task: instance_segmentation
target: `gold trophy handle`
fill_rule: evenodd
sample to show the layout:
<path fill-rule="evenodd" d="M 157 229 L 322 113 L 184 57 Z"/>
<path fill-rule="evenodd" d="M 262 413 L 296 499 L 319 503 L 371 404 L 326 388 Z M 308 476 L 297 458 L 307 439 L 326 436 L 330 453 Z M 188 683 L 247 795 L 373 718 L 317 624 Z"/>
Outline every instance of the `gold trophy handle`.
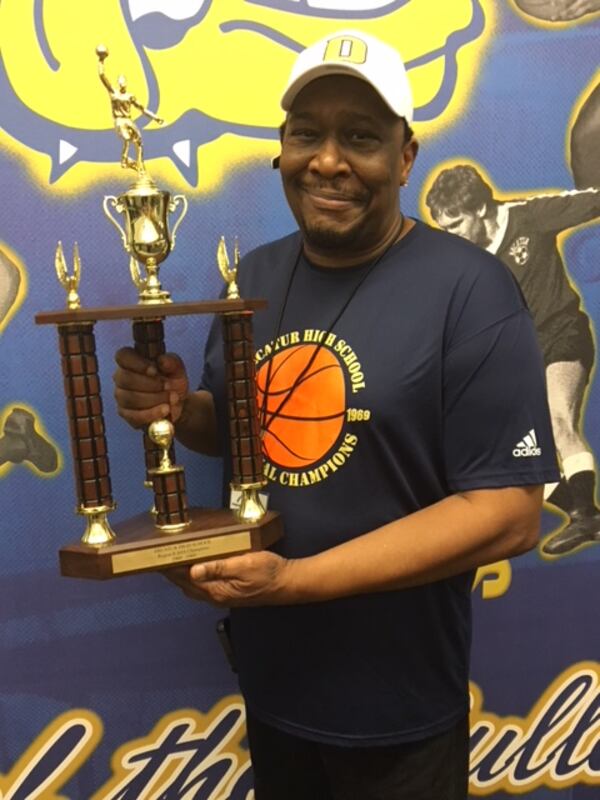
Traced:
<path fill-rule="evenodd" d="M 170 236 L 171 242 L 171 250 L 174 249 L 176 240 L 176 233 L 178 228 L 186 214 L 188 209 L 188 202 L 185 196 L 181 195 L 176 195 L 171 200 L 169 204 L 169 212 L 171 213 L 175 211 L 178 205 L 181 205 L 181 210 L 178 218 L 172 228 Z"/>
<path fill-rule="evenodd" d="M 122 211 L 123 207 L 118 198 L 114 196 L 110 195 L 104 197 L 103 202 L 103 209 L 106 216 L 118 230 L 122 239 L 123 245 L 127 252 L 131 252 L 131 249 L 127 239 L 125 231 L 109 210 L 109 206 L 111 206 L 118 212 Z"/>
<path fill-rule="evenodd" d="M 129 265 L 130 269 L 130 275 L 134 284 L 139 291 L 146 289 L 147 279 L 142 277 L 139 265 L 137 261 L 134 256 L 130 256 L 130 261 Z"/>

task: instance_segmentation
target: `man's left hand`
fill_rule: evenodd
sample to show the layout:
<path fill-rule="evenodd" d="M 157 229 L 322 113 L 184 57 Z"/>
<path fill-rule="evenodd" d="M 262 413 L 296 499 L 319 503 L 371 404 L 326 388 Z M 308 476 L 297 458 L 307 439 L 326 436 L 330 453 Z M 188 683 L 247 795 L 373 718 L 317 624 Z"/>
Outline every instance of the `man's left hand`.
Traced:
<path fill-rule="evenodd" d="M 167 571 L 166 576 L 180 587 L 188 597 L 208 602 L 219 607 L 235 607 L 285 604 L 291 602 L 290 578 L 294 563 L 268 551 L 260 551 L 216 561 L 192 565 L 192 567 L 175 567 Z"/>

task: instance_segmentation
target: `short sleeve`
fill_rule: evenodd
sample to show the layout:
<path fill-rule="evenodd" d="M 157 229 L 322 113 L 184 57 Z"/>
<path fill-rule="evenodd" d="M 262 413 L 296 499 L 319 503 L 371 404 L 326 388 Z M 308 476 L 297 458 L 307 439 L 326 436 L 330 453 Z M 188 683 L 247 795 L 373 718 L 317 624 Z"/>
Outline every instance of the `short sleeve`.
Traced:
<path fill-rule="evenodd" d="M 452 491 L 520 485 L 540 484 L 558 479 L 555 450 L 547 401 L 544 367 L 531 316 L 526 309 L 522 308 L 463 339 L 447 352 L 444 363 L 444 454 L 448 484 Z"/>

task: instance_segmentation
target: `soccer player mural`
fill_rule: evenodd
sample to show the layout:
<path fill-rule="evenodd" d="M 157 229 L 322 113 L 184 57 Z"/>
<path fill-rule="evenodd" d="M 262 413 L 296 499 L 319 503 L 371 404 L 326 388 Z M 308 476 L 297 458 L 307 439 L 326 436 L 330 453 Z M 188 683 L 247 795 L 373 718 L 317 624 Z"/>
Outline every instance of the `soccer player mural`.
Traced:
<path fill-rule="evenodd" d="M 600 160 L 600 84 L 592 85 L 576 113 L 569 137 L 569 160 L 575 186 L 579 191 L 521 197 L 517 200 L 499 199 L 482 170 L 471 164 L 455 164 L 439 172 L 430 188 L 425 201 L 434 219 L 441 227 L 454 232 L 495 253 L 505 261 L 519 282 L 534 317 L 546 363 L 548 394 L 557 448 L 563 471 L 561 483 L 546 486 L 546 502 L 567 514 L 567 524 L 541 542 L 541 552 L 548 556 L 565 555 L 588 543 L 600 541 L 600 510 L 595 499 L 596 469 L 594 457 L 581 432 L 585 395 L 594 361 L 594 345 L 589 317 L 582 307 L 580 294 L 568 275 L 558 238 L 562 232 L 596 219 L 600 214 Z M 546 26 L 553 23 L 576 23 L 600 10 L 599 0 L 551 0 L 515 0 L 517 7 L 528 16 L 528 20 Z M 527 446 L 536 448 L 533 435 Z"/>
<path fill-rule="evenodd" d="M 563 511 L 568 517 L 567 525 L 541 543 L 542 552 L 553 557 L 566 554 L 587 543 L 600 542 L 600 509 L 595 501 L 596 469 L 593 455 L 581 434 L 581 417 L 585 391 L 594 361 L 594 347 L 589 318 L 581 306 L 581 297 L 569 279 L 557 240 L 560 232 L 600 217 L 600 191 L 594 188 L 552 195 L 539 195 L 517 200 L 499 200 L 490 184 L 476 167 L 470 164 L 460 164 L 441 170 L 427 193 L 426 202 L 432 216 L 439 226 L 497 254 L 508 266 L 518 280 L 535 322 L 545 361 L 549 403 L 555 439 L 562 466 L 561 483 L 546 485 L 545 497 L 547 502 Z M 530 431 L 528 441 L 516 443 L 514 452 L 525 458 L 537 456 L 536 431 Z"/>

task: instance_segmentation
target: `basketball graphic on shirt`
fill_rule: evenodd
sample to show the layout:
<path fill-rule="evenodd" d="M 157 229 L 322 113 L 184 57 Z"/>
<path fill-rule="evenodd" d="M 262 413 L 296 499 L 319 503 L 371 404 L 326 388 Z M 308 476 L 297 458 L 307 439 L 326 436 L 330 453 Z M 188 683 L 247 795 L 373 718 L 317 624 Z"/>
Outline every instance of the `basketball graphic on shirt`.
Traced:
<path fill-rule="evenodd" d="M 342 430 L 345 416 L 345 383 L 342 368 L 336 356 L 329 350 L 317 344 L 307 344 L 292 347 L 277 353 L 260 367 L 257 377 L 258 399 L 259 408 L 263 410 L 263 449 L 266 456 L 273 463 L 286 468 L 300 468 L 308 466 L 326 455 L 336 442 Z"/>

